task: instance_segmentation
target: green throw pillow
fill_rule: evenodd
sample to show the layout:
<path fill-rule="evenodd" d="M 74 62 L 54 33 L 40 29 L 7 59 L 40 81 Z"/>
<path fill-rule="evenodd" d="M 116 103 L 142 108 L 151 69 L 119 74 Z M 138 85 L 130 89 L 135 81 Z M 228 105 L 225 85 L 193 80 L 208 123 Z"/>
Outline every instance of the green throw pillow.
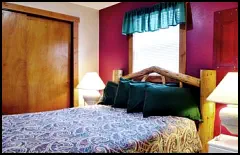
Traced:
<path fill-rule="evenodd" d="M 125 79 L 121 78 L 120 78 L 116 94 L 114 101 L 114 105 L 113 103 L 112 107 L 119 108 L 127 108 L 128 95 L 129 91 L 129 86 L 130 80 Z"/>
<path fill-rule="evenodd" d="M 179 87 L 179 83 L 171 82 L 170 83 L 166 83 L 165 85 L 171 87 Z"/>
<path fill-rule="evenodd" d="M 128 113 L 139 112 L 143 112 L 144 101 L 145 97 L 145 89 L 147 85 L 151 85 L 155 87 L 167 87 L 161 84 L 157 84 L 151 83 L 145 82 L 147 83 L 130 83 L 129 94 L 129 96 L 127 106 L 127 111 Z"/>
<path fill-rule="evenodd" d="M 129 94 L 129 96 L 127 106 L 127 111 L 128 113 L 137 112 L 142 112 L 143 110 L 144 101 L 145 93 L 145 89 L 146 83 L 130 83 Z"/>
<path fill-rule="evenodd" d="M 129 95 L 129 89 L 130 83 L 144 83 L 146 82 L 136 81 L 120 78 L 120 80 L 118 86 L 116 95 L 114 101 L 114 105 L 113 103 L 112 107 L 119 108 L 127 108 L 127 106 Z"/>
<path fill-rule="evenodd" d="M 111 81 L 108 81 L 105 88 L 104 89 L 103 97 L 103 101 L 98 104 L 107 105 L 113 105 L 114 103 L 114 101 L 118 85 L 118 84 Z"/>
<path fill-rule="evenodd" d="M 196 93 L 189 88 L 169 87 L 154 87 L 150 85 L 146 88 L 144 105 L 143 112 L 143 117 L 154 116 L 169 116 L 167 115 L 175 116 L 186 117 L 191 119 L 200 121 L 201 119 L 200 113 L 198 105 L 200 101 L 199 102 L 200 95 L 196 96 Z"/>

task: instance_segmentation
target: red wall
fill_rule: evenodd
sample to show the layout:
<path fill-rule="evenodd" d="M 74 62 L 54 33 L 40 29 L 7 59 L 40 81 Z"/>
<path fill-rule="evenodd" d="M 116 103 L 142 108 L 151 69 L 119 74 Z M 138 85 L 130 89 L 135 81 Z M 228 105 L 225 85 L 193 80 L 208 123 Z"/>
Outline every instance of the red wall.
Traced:
<path fill-rule="evenodd" d="M 128 73 L 128 44 L 127 37 L 121 34 L 123 18 L 124 18 L 124 13 L 133 9 L 146 6 L 151 6 L 157 2 L 124 2 L 113 6 L 100 10 L 99 17 L 99 29 L 100 33 L 99 38 L 99 70 L 100 76 L 105 83 L 112 78 L 112 69 L 121 69 L 124 71 L 124 75 Z M 187 38 L 187 67 L 186 71 L 188 75 L 199 77 L 200 73 L 200 69 L 216 69 L 213 66 L 213 15 L 215 11 L 218 11 L 231 8 L 238 7 L 238 2 L 190 2 L 192 17 L 192 24 L 188 25 Z M 222 105 L 217 104 L 216 108 L 216 112 L 215 129 L 214 134 L 215 136 L 219 134 L 219 126 L 220 122 L 218 113 Z M 229 134 L 227 130 L 223 128 L 222 133 Z M 223 77 L 218 77 L 218 82 Z"/>
<path fill-rule="evenodd" d="M 128 73 L 128 44 L 127 37 L 121 33 L 122 31 L 122 24 L 125 12 L 129 11 L 133 9 L 145 6 L 150 6 L 156 3 L 157 2 L 123 2 L 108 8 L 100 10 L 99 17 L 99 32 L 100 30 L 99 39 L 99 70 L 100 76 L 105 83 L 109 80 L 113 79 L 112 78 L 112 70 L 115 69 L 123 69 L 125 75 L 126 74 Z"/>

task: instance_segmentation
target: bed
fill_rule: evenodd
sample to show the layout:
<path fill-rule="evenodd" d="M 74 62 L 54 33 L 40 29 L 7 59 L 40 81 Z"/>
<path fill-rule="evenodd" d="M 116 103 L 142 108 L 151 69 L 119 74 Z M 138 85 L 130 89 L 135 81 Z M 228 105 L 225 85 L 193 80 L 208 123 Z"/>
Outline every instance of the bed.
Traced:
<path fill-rule="evenodd" d="M 85 107 L 74 108 L 45 112 L 3 116 L 2 121 L 2 152 L 33 152 L 42 153 L 49 152 L 53 153 L 59 152 L 68 153 L 66 152 L 82 153 L 86 152 L 91 153 L 103 153 L 120 152 L 124 153 L 135 152 L 199 152 L 202 148 L 201 143 L 194 121 L 187 118 L 169 116 L 163 117 L 156 116 L 145 118 L 143 118 L 141 113 L 135 113 L 127 114 L 126 109 L 114 108 L 103 105 L 93 105 Z"/>
<path fill-rule="evenodd" d="M 102 153 L 112 153 L 153 152 L 163 153 L 170 152 L 180 152 L 184 153 L 191 152 L 206 152 L 207 142 L 213 135 L 213 124 L 214 118 L 208 116 L 215 114 L 215 110 L 208 109 L 213 107 L 214 103 L 206 102 L 207 93 L 214 89 L 214 80 L 211 88 L 203 87 L 214 79 L 214 71 L 205 70 L 201 74 L 201 84 L 199 79 L 182 74 L 173 73 L 155 66 L 136 73 L 127 75 L 123 78 L 133 78 L 155 72 L 160 74 L 180 81 L 186 83 L 199 86 L 201 89 L 201 113 L 203 117 L 203 121 L 197 130 L 195 122 L 187 118 L 170 116 L 152 116 L 147 118 L 143 118 L 141 113 L 126 113 L 126 109 L 114 108 L 110 106 L 100 105 L 96 105 L 81 107 L 77 107 L 59 110 L 43 112 L 12 115 L 2 115 L 2 153 L 19 152 L 50 152 L 54 153 L 58 152 L 65 153 Z"/>

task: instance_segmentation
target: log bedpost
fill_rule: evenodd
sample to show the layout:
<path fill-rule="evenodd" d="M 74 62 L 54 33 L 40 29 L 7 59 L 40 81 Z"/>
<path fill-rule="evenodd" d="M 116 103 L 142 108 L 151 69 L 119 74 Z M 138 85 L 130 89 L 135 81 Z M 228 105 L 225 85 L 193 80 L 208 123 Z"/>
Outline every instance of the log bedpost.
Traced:
<path fill-rule="evenodd" d="M 214 70 L 201 70 L 200 73 L 200 109 L 203 122 L 199 124 L 199 128 L 198 132 L 202 143 L 202 153 L 207 153 L 208 151 L 208 141 L 214 138 L 214 131 L 215 111 L 215 103 L 213 102 L 206 101 L 206 99 L 214 89 L 216 86 L 216 71 Z"/>

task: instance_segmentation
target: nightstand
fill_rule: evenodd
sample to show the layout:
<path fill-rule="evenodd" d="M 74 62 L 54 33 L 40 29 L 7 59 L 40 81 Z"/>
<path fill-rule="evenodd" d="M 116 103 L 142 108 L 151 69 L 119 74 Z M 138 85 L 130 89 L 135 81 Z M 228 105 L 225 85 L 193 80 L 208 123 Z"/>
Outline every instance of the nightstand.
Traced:
<path fill-rule="evenodd" d="M 220 135 L 220 139 L 218 140 L 219 137 L 215 137 L 215 138 L 208 142 L 209 149 L 208 149 L 209 151 L 207 152 L 212 153 L 238 153 L 238 137 L 231 136 L 222 134 Z"/>

